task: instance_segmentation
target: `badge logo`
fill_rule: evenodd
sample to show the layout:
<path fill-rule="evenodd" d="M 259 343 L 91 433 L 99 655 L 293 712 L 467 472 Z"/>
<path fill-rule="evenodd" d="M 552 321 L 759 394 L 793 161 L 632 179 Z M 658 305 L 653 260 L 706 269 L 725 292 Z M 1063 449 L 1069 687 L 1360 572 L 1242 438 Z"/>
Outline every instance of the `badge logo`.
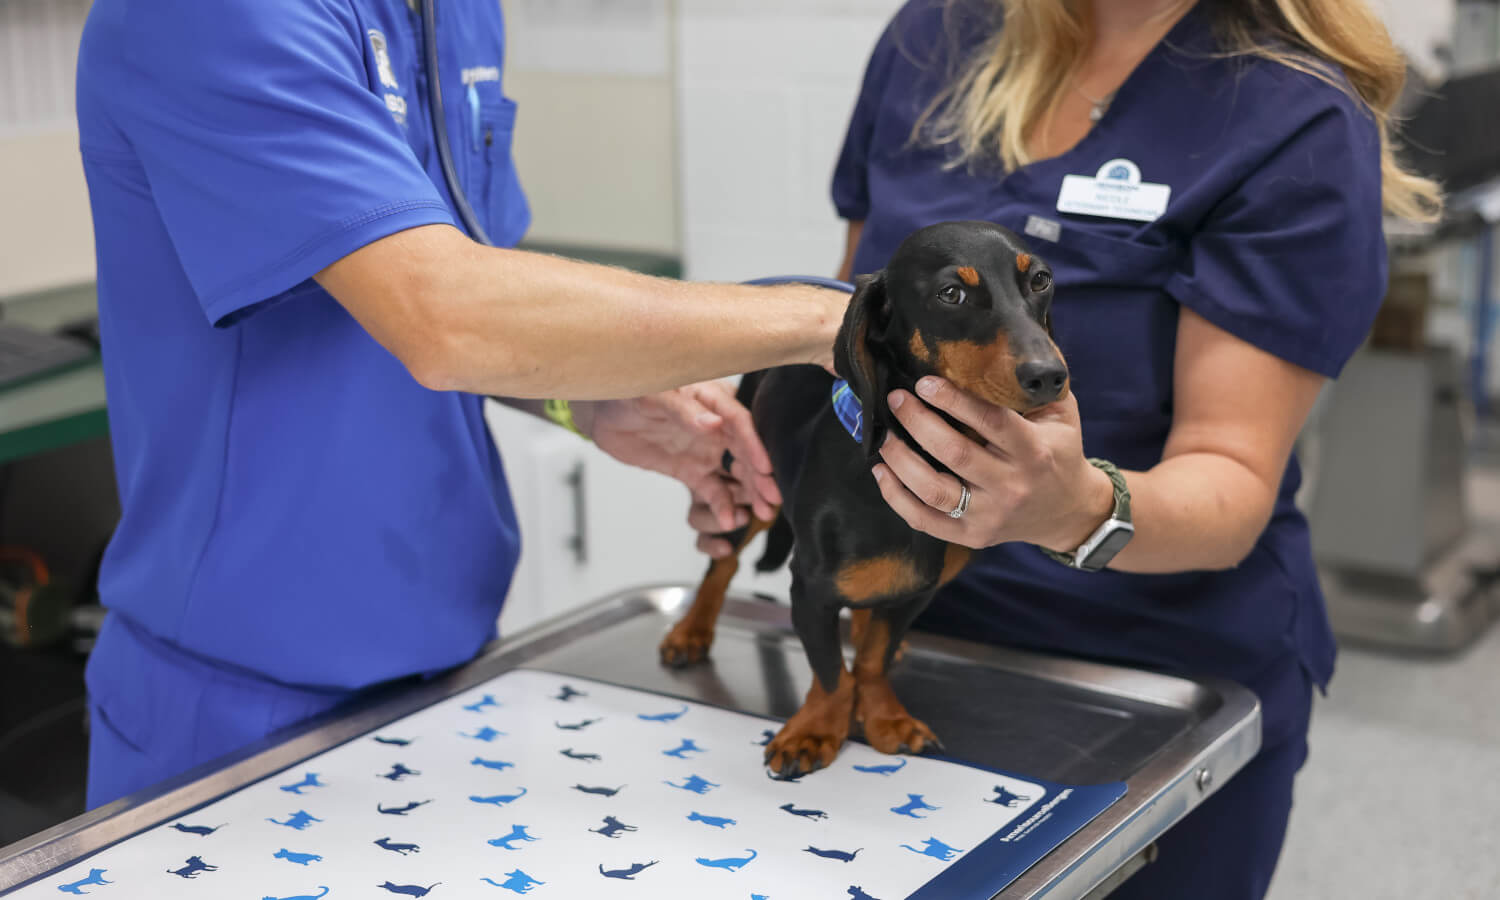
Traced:
<path fill-rule="evenodd" d="M 1155 221 L 1165 213 L 1171 194 L 1171 185 L 1143 182 L 1139 165 L 1130 160 L 1119 158 L 1104 162 L 1093 177 L 1071 174 L 1064 177 L 1057 203 L 1058 212 L 1146 222 Z"/>
<path fill-rule="evenodd" d="M 387 41 L 382 32 L 376 29 L 369 29 L 368 35 L 376 63 L 378 76 L 382 86 L 392 90 L 399 90 L 400 86 L 394 75 L 390 60 Z"/>

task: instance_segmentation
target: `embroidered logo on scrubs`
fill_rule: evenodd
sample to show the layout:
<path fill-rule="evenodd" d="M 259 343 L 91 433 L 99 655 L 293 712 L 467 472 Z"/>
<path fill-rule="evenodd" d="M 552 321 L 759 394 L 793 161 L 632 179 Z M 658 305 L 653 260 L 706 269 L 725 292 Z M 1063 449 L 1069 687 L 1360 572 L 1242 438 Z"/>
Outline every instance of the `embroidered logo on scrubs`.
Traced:
<path fill-rule="evenodd" d="M 498 67 L 492 66 L 467 67 L 461 70 L 461 79 L 463 84 L 467 86 L 482 82 L 500 82 L 500 71 Z"/>
<path fill-rule="evenodd" d="M 1071 174 L 1064 177 L 1056 206 L 1059 212 L 1149 222 L 1160 218 L 1165 213 L 1171 192 L 1170 185 L 1142 182 L 1140 168 L 1133 161 L 1121 158 L 1105 162 L 1093 177 Z"/>
<path fill-rule="evenodd" d="M 383 95 L 384 103 L 397 123 L 404 128 L 406 124 L 407 106 L 405 98 L 400 94 L 395 92 L 401 89 L 395 77 L 389 55 L 387 40 L 381 31 L 371 28 L 367 33 L 375 60 L 378 78 L 382 87 L 388 89 Z"/>

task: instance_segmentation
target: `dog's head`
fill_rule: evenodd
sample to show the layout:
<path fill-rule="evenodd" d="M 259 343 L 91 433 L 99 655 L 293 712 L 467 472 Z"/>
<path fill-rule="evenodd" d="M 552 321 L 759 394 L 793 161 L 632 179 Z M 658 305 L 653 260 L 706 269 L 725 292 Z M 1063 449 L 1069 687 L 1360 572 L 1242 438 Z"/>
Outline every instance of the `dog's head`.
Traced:
<path fill-rule="evenodd" d="M 1048 265 L 1031 253 L 1013 232 L 987 222 L 946 222 L 915 231 L 897 249 L 884 270 L 858 280 L 835 346 L 835 370 L 849 383 L 865 410 L 864 446 L 867 456 L 874 457 L 892 420 L 886 404 L 887 392 L 897 386 L 908 387 L 923 375 L 938 375 L 983 400 L 1024 413 L 1064 397 L 1068 390 L 1068 369 L 1051 335 L 1050 316 L 1054 282 Z"/>

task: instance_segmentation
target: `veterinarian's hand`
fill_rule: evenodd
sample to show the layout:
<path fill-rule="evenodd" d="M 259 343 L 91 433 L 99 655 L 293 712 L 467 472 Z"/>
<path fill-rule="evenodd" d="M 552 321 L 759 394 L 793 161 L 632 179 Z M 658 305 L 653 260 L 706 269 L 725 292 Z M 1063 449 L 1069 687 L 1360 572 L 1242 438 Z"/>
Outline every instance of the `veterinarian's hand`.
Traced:
<path fill-rule="evenodd" d="M 711 381 L 633 399 L 574 404 L 576 425 L 603 450 L 622 462 L 668 475 L 686 484 L 695 501 L 708 511 L 717 531 L 728 531 L 747 522 L 749 513 L 768 519 L 782 500 L 771 474 L 771 461 L 753 426 L 749 412 L 736 400 L 734 387 L 727 382 Z M 735 459 L 732 471 L 726 474 L 720 465 L 726 449 Z"/>
<path fill-rule="evenodd" d="M 874 471 L 886 502 L 914 528 L 939 538 L 976 549 L 1010 541 L 1025 541 L 1063 552 L 1075 550 L 1112 512 L 1113 496 L 1109 478 L 1085 460 L 1076 400 L 1070 395 L 1027 416 L 984 402 L 940 378 L 928 376 L 917 382 L 918 397 L 904 391 L 893 391 L 887 399 L 894 414 L 920 446 L 955 474 L 939 473 L 909 446 L 894 436 L 886 440 Z M 939 408 L 976 431 L 983 441 L 978 443 L 949 426 L 931 407 Z M 971 503 L 963 519 L 952 519 L 947 513 L 956 507 L 961 493 L 960 479 L 971 488 Z"/>

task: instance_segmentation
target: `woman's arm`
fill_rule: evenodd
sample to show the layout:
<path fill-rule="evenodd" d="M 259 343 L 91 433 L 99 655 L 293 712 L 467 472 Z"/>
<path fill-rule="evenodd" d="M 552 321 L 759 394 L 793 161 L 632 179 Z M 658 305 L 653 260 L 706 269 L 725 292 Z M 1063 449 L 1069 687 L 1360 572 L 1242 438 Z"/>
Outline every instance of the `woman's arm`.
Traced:
<path fill-rule="evenodd" d="M 1281 360 L 1214 326 L 1184 306 L 1180 314 L 1174 377 L 1174 420 L 1161 462 L 1145 472 L 1127 472 L 1136 534 L 1110 567 L 1133 572 L 1168 572 L 1235 567 L 1250 552 L 1268 522 L 1293 443 L 1323 384 L 1324 377 Z M 920 444 L 969 484 L 973 495 L 969 512 L 961 521 L 947 517 L 961 489 L 953 475 L 939 474 L 897 439 L 889 441 L 876 468 L 884 497 L 912 526 L 938 537 L 976 548 L 1008 541 L 1027 541 L 1070 553 L 1107 517 L 1113 504 L 1108 479 L 1084 460 L 1075 401 L 1071 397 L 1029 418 L 985 403 L 937 379 L 937 390 L 926 401 L 973 427 L 987 441 L 983 447 L 957 433 L 923 403 L 900 391 L 890 397 L 896 415 Z"/>
<path fill-rule="evenodd" d="M 782 364 L 831 363 L 832 345 L 848 299 L 843 293 L 802 286 L 768 288 L 679 282 L 555 257 L 478 245 L 451 226 L 433 225 L 403 231 L 364 246 L 317 274 L 317 281 L 428 388 L 526 398 L 607 399 L 633 397 L 700 381 Z"/>
<path fill-rule="evenodd" d="M 853 277 L 853 262 L 862 234 L 865 222 L 861 220 L 852 220 L 848 222 L 845 253 L 836 275 L 837 279 L 846 282 L 851 282 Z"/>

